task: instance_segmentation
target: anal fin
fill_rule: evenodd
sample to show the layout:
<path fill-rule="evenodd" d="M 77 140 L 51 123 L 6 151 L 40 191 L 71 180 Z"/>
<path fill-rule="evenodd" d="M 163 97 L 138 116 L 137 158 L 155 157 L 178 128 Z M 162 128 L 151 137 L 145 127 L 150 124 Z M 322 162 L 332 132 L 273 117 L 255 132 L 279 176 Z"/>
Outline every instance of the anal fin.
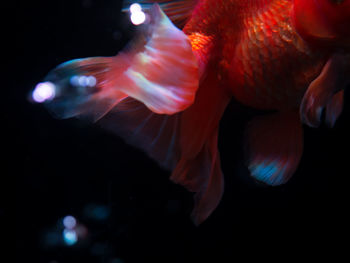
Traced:
<path fill-rule="evenodd" d="M 195 158 L 191 159 L 182 158 L 173 172 L 171 178 L 173 182 L 181 184 L 188 190 L 195 193 L 194 200 L 194 208 L 191 215 L 193 221 L 197 226 L 206 219 L 218 205 L 222 197 L 224 188 L 224 181 L 220 163 L 220 156 L 217 144 L 218 130 L 215 130 L 207 140 L 203 146 L 203 148 Z"/>
<path fill-rule="evenodd" d="M 219 122 L 226 107 L 230 100 L 230 96 L 226 92 L 224 84 L 220 82 L 216 73 L 214 64 L 207 67 L 199 89 L 196 95 L 196 102 L 181 114 L 181 123 L 179 140 L 180 148 L 180 158 L 172 174 L 170 180 L 183 186 L 188 190 L 195 193 L 194 198 L 194 208 L 192 214 L 192 220 L 197 225 L 204 221 L 215 209 L 219 203 L 223 194 L 224 184 L 223 176 L 220 165 L 220 159 L 217 142 Z"/>
<path fill-rule="evenodd" d="M 250 122 L 246 130 L 246 159 L 249 171 L 254 178 L 269 185 L 280 185 L 285 183 L 289 180 L 296 170 L 302 155 L 303 147 L 303 137 L 302 128 L 298 112 L 294 111 L 292 112 L 282 112 L 264 116 L 257 117 Z"/>
<path fill-rule="evenodd" d="M 136 147 L 140 148 L 164 167 L 172 171 L 171 180 L 176 183 L 181 185 L 194 194 L 194 208 L 192 214 L 192 220 L 197 225 L 204 221 L 214 210 L 219 203 L 223 194 L 223 176 L 220 165 L 220 158 L 217 143 L 218 130 L 221 117 L 230 99 L 224 88 L 210 66 L 207 73 L 203 79 L 196 95 L 196 99 L 192 105 L 184 111 L 172 115 L 158 114 L 151 111 L 144 105 L 136 100 L 129 97 L 123 100 L 117 105 L 103 118 L 99 121 L 100 125 L 114 132 Z"/>

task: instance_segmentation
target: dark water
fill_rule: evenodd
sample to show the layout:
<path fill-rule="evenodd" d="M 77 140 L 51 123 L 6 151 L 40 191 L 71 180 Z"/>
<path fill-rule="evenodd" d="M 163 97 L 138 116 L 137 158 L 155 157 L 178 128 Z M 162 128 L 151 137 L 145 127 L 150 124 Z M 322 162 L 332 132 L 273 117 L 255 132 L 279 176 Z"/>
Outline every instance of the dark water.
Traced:
<path fill-rule="evenodd" d="M 305 150 L 300 166 L 288 184 L 274 188 L 262 186 L 248 178 L 246 169 L 242 163 L 242 136 L 243 128 L 249 114 L 239 111 L 236 105 L 230 105 L 221 123 L 219 144 L 226 184 L 223 200 L 211 217 L 199 227 L 192 225 L 189 216 L 193 203 L 191 194 L 167 180 L 169 173 L 163 170 L 141 152 L 127 145 L 120 139 L 94 126 L 74 120 L 54 120 L 43 107 L 29 103 L 26 98 L 30 90 L 57 64 L 75 58 L 91 56 L 107 56 L 116 54 L 132 35 L 134 28 L 124 16 L 120 15 L 121 1 L 30 1 L 16 4 L 14 12 L 15 51 L 9 64 L 10 88 L 11 98 L 5 101 L 5 120 L 11 133 L 2 139 L 11 142 L 8 155 L 14 158 L 5 164 L 10 168 L 7 176 L 16 178 L 16 262 L 54 263 L 83 262 L 129 263 L 143 262 L 232 262 L 242 255 L 248 258 L 255 254 L 262 258 L 281 251 L 284 259 L 316 246 L 315 254 L 321 254 L 329 250 L 329 245 L 341 245 L 340 239 L 348 225 L 347 215 L 349 194 L 347 180 L 349 176 L 349 129 L 347 125 L 350 115 L 348 104 L 334 129 L 313 129 L 305 127 Z M 68 215 L 74 216 L 78 224 L 74 229 L 79 235 L 76 243 L 69 246 L 68 241 L 74 242 L 74 237 L 67 232 L 64 240 L 63 218 Z"/>

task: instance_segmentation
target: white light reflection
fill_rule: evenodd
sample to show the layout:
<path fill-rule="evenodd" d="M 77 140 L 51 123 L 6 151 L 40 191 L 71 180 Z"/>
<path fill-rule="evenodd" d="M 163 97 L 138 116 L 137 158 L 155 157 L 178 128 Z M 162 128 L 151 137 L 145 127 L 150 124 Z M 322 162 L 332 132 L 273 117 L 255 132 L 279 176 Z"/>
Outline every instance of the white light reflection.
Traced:
<path fill-rule="evenodd" d="M 75 228 L 77 223 L 76 219 L 72 216 L 69 215 L 63 218 L 63 225 L 66 227 L 64 228 L 71 229 Z"/>
<path fill-rule="evenodd" d="M 136 12 L 132 13 L 130 18 L 132 23 L 135 25 L 140 25 L 144 23 L 146 19 L 146 17 L 145 13 L 141 11 L 142 12 Z"/>
<path fill-rule="evenodd" d="M 142 10 L 142 9 L 141 5 L 135 3 L 131 5 L 129 9 L 131 14 L 130 18 L 132 23 L 135 25 L 139 25 L 143 24 L 146 20 L 146 15 Z"/>
<path fill-rule="evenodd" d="M 140 4 L 136 3 L 132 4 L 129 8 L 130 12 L 132 13 L 137 12 L 141 12 L 142 10 L 142 8 Z"/>
<path fill-rule="evenodd" d="M 55 84 L 54 84 L 51 82 L 41 82 L 43 83 L 39 83 L 35 88 L 32 94 L 32 97 L 34 101 L 38 103 L 42 103 L 48 100 L 50 100 L 54 98 L 56 94 L 56 89 Z"/>

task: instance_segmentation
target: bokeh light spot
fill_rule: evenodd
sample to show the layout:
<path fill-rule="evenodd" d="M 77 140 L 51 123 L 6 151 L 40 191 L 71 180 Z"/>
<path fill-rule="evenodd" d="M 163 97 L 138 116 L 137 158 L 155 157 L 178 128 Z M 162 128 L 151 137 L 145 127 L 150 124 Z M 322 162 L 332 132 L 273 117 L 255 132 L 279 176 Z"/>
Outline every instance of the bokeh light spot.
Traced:
<path fill-rule="evenodd" d="M 71 85 L 75 86 L 79 86 L 79 76 L 75 75 L 74 76 L 70 78 L 70 81 Z"/>
<path fill-rule="evenodd" d="M 56 94 L 56 89 L 55 84 L 54 84 L 51 82 L 41 82 L 43 83 L 39 83 L 35 88 L 32 94 L 32 97 L 35 102 L 40 103 L 50 100 L 54 98 Z"/>
<path fill-rule="evenodd" d="M 94 76 L 90 76 L 88 77 L 87 78 L 87 85 L 90 87 L 94 87 L 96 85 L 97 81 L 95 77 Z"/>
<path fill-rule="evenodd" d="M 70 246 L 76 244 L 78 240 L 78 236 L 75 230 L 68 229 L 64 229 L 63 234 L 63 238 L 65 243 Z"/>
<path fill-rule="evenodd" d="M 131 13 L 137 12 L 141 12 L 142 10 L 142 8 L 140 4 L 136 3 L 133 3 L 135 4 L 130 5 L 129 9 Z"/>
<path fill-rule="evenodd" d="M 70 78 L 70 84 L 76 87 L 92 87 L 96 86 L 97 82 L 96 78 L 93 76 L 87 76 L 83 75 L 81 76 L 75 75 Z"/>
<path fill-rule="evenodd" d="M 71 229 L 75 228 L 77 223 L 76 219 L 72 216 L 69 215 L 63 218 L 63 225 L 66 227 L 64 228 Z"/>
<path fill-rule="evenodd" d="M 146 20 L 146 16 L 144 12 L 140 11 L 138 12 L 133 12 L 130 17 L 131 21 L 134 25 L 139 25 L 143 24 Z"/>
<path fill-rule="evenodd" d="M 78 80 L 79 85 L 83 87 L 87 86 L 87 77 L 85 76 L 80 76 Z"/>

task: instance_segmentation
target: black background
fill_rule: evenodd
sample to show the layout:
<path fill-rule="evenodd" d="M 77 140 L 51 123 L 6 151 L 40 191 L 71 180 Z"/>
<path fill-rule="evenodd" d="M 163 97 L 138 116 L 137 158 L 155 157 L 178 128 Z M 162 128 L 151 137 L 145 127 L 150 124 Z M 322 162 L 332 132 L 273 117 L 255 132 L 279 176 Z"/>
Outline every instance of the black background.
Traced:
<path fill-rule="evenodd" d="M 93 56 L 110 56 L 116 54 L 127 42 L 133 34 L 134 30 L 127 17 L 120 14 L 121 2 L 116 0 L 104 1 L 90 0 L 40 1 L 16 2 L 14 10 L 15 51 L 9 64 L 10 92 L 11 98 L 5 101 L 5 118 L 11 134 L 3 139 L 11 141 L 10 155 L 14 157 L 9 163 L 9 176 L 16 178 L 16 257 L 18 262 L 54 263 L 79 262 L 204 262 L 231 262 L 242 255 L 248 258 L 254 255 L 261 257 L 270 256 L 280 252 L 280 259 L 288 258 L 302 251 L 313 251 L 314 255 L 322 255 L 330 250 L 331 244 L 336 250 L 333 255 L 339 254 L 343 249 L 341 237 L 346 237 L 348 201 L 348 157 L 349 129 L 346 124 L 350 116 L 349 105 L 346 106 L 334 129 L 329 129 L 323 126 L 318 129 L 305 128 L 304 154 L 297 172 L 288 184 L 273 188 L 258 184 L 249 178 L 242 159 L 242 137 L 244 125 L 251 116 L 249 111 L 240 109 L 235 103 L 230 104 L 221 122 L 219 145 L 226 185 L 222 202 L 208 220 L 197 228 L 192 224 L 189 217 L 193 203 L 191 194 L 168 180 L 169 172 L 162 170 L 143 153 L 124 143 L 121 139 L 95 126 L 76 120 L 54 120 L 41 105 L 35 105 L 26 100 L 30 90 L 55 66 L 70 59 Z M 88 229 L 88 236 L 73 246 L 67 246 L 62 243 L 51 245 L 48 233 L 61 233 L 61 219 L 69 213 Z M 89 205 L 100 205 L 109 211 L 109 216 L 102 221 L 87 216 L 86 210 Z"/>

